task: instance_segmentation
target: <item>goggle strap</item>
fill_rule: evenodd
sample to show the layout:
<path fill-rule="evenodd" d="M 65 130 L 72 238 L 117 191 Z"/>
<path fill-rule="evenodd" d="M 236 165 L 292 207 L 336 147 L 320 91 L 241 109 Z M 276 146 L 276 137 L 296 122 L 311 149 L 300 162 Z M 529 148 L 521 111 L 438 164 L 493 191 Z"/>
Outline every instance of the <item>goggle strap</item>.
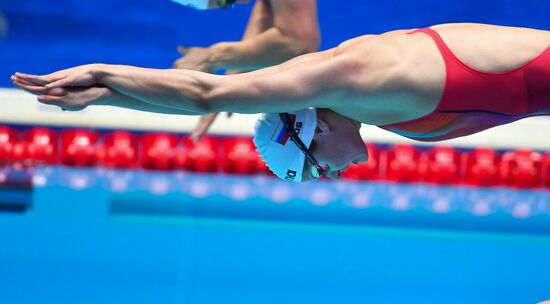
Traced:
<path fill-rule="evenodd" d="M 319 176 L 323 175 L 327 169 L 320 165 L 320 164 L 313 156 L 309 150 L 301 140 L 298 135 L 295 131 L 292 121 L 291 121 L 288 113 L 279 113 L 281 119 L 283 123 L 283 125 L 287 132 L 290 138 L 304 154 L 310 163 L 315 167 L 317 171 Z"/>

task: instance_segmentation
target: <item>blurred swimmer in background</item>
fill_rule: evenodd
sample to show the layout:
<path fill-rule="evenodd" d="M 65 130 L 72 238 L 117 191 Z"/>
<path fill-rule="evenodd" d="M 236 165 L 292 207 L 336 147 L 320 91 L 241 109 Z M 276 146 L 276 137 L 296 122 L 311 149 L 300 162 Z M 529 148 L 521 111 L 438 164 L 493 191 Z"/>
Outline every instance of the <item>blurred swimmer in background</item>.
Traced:
<path fill-rule="evenodd" d="M 326 176 L 336 179 L 350 164 L 367 161 L 368 155 L 359 131 L 362 123 L 375 125 L 402 136 L 421 141 L 439 141 L 468 135 L 531 116 L 550 115 L 550 31 L 479 24 L 444 24 L 422 29 L 397 30 L 379 35 L 365 35 L 344 42 L 333 49 L 299 56 L 282 64 L 237 75 L 218 75 L 190 70 L 162 70 L 116 65 L 94 64 L 80 66 L 45 75 L 16 74 L 11 77 L 15 85 L 38 96 L 38 101 L 71 110 L 79 110 L 91 105 L 110 105 L 143 110 L 188 115 L 202 115 L 219 112 L 264 113 L 256 124 L 254 141 L 260 154 L 270 169 L 280 178 L 298 182 Z"/>
<path fill-rule="evenodd" d="M 179 69 L 186 69 L 212 73 L 221 70 L 228 70 L 227 74 L 235 74 L 241 72 L 250 71 L 278 64 L 303 54 L 317 51 L 320 45 L 320 32 L 318 22 L 316 0 L 256 0 L 241 42 L 220 42 L 207 47 L 177 47 L 182 57 L 174 62 L 173 67 Z M 232 5 L 249 3 L 249 1 L 173 0 L 181 4 L 199 9 L 209 9 L 226 8 Z M 201 138 L 207 131 L 219 113 L 212 113 L 201 118 L 192 135 L 196 140 Z"/>

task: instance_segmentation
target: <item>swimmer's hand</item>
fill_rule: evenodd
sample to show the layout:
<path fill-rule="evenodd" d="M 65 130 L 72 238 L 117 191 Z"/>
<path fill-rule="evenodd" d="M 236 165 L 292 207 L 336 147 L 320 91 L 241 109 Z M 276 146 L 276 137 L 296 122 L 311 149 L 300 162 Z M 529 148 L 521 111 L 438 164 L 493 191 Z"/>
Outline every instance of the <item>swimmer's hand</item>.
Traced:
<path fill-rule="evenodd" d="M 67 87 L 89 87 L 97 84 L 97 80 L 96 73 L 99 69 L 97 64 L 89 64 L 87 65 L 83 65 L 59 71 L 46 75 L 32 75 L 18 72 L 14 74 L 15 78 L 25 82 L 42 86 L 48 89 L 51 89 Z"/>
<path fill-rule="evenodd" d="M 214 68 L 213 63 L 211 59 L 212 55 L 209 48 L 196 47 L 192 47 L 188 48 L 182 46 L 178 46 L 178 51 L 182 56 L 173 63 L 173 68 L 178 69 L 186 69 L 204 72 L 210 73 L 214 73 Z"/>
<path fill-rule="evenodd" d="M 207 115 L 201 116 L 191 135 L 191 138 L 195 141 L 199 141 L 207 132 L 217 117 L 219 113 L 212 113 Z M 232 117 L 232 113 L 227 113 L 228 117 Z"/>
<path fill-rule="evenodd" d="M 52 88 L 50 89 L 43 85 L 41 80 L 37 80 L 34 82 L 30 79 L 26 81 L 14 75 L 11 79 L 16 86 L 30 93 L 38 96 L 38 101 L 45 104 L 58 106 L 64 110 L 73 111 L 78 111 L 83 109 L 90 105 L 108 104 L 114 93 L 110 88 L 102 86 L 82 87 Z"/>

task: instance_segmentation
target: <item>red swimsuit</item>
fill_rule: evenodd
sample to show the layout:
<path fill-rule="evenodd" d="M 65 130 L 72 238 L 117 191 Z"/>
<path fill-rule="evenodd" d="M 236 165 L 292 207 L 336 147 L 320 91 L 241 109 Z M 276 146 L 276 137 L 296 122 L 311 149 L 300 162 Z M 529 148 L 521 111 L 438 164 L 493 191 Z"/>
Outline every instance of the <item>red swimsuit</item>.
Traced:
<path fill-rule="evenodd" d="M 512 71 L 504 73 L 486 73 L 478 71 L 466 65 L 455 56 L 444 42 L 437 32 L 428 28 L 415 30 L 412 34 L 420 32 L 429 35 L 436 43 L 444 60 L 446 68 L 446 83 L 442 97 L 436 109 L 431 113 L 418 119 L 379 127 L 400 135 L 421 141 L 439 141 L 469 135 L 496 126 L 508 123 L 531 116 L 550 115 L 550 47 L 526 65 Z"/>

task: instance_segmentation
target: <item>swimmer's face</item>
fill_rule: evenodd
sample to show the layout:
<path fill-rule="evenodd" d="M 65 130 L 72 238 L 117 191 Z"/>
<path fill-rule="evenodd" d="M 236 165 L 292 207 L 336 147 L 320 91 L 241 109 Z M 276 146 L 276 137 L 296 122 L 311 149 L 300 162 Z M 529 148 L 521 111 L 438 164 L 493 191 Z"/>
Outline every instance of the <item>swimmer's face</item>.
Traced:
<path fill-rule="evenodd" d="M 368 157 L 367 149 L 360 135 L 359 130 L 361 125 L 357 122 L 330 110 L 324 109 L 317 109 L 318 122 L 316 132 L 313 140 L 310 146 L 310 150 L 315 158 L 320 162 L 329 165 L 329 171 L 326 175 L 330 178 L 336 179 L 340 177 L 340 172 L 346 170 L 349 165 L 367 161 Z M 303 180 L 306 181 L 312 179 L 310 165 L 306 161 Z"/>
<path fill-rule="evenodd" d="M 208 8 L 211 9 L 226 8 L 232 5 L 233 1 L 227 0 L 209 0 Z M 234 1 L 234 4 L 247 4 L 251 1 L 249 0 L 238 0 Z"/>

